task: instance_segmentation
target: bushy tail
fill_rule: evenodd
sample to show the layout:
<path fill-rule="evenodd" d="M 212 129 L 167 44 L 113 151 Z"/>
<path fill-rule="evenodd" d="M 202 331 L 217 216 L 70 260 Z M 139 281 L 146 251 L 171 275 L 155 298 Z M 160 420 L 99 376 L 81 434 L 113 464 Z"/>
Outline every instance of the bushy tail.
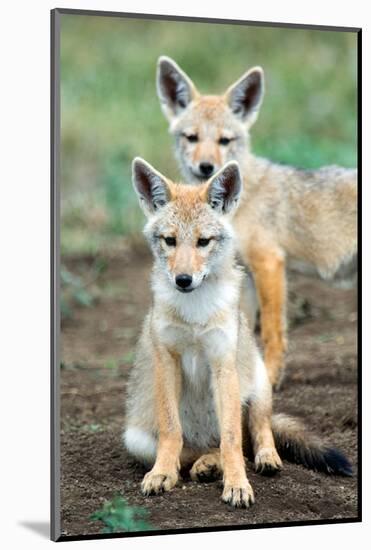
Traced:
<path fill-rule="evenodd" d="M 351 465 L 347 458 L 339 450 L 327 446 L 316 436 L 308 432 L 302 423 L 297 419 L 284 414 L 277 414 L 272 416 L 272 428 L 277 450 L 281 457 L 286 459 L 291 462 L 304 465 L 306 468 L 330 474 L 349 476 L 353 474 Z"/>

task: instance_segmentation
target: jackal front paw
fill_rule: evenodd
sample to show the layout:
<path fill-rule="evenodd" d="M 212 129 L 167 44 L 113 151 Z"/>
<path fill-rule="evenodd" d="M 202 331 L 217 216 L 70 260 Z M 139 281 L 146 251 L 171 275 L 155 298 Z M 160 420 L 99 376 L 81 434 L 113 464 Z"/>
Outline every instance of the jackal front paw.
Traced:
<path fill-rule="evenodd" d="M 255 502 L 254 493 L 252 488 L 250 484 L 246 478 L 242 483 L 236 484 L 230 484 L 226 482 L 224 484 L 224 489 L 222 495 L 222 500 L 226 503 L 230 504 L 235 507 L 242 508 L 247 508 Z"/>
<path fill-rule="evenodd" d="M 190 471 L 190 476 L 193 481 L 205 482 L 214 480 L 220 478 L 222 472 L 220 462 L 220 456 L 217 454 L 210 453 L 202 455 L 199 459 L 195 461 Z"/>
<path fill-rule="evenodd" d="M 282 462 L 275 448 L 261 448 L 257 453 L 255 457 L 255 472 L 265 475 L 273 475 L 282 468 Z"/>
<path fill-rule="evenodd" d="M 179 476 L 177 472 L 167 472 L 161 473 L 150 470 L 144 477 L 141 484 L 141 489 L 142 493 L 146 496 L 153 494 L 158 494 L 167 491 L 171 490 L 176 484 Z"/>

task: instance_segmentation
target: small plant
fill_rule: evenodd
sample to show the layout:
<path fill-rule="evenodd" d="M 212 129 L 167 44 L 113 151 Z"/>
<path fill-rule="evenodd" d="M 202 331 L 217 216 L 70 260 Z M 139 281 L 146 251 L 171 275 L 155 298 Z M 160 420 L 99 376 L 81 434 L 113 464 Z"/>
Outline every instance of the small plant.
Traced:
<path fill-rule="evenodd" d="M 81 305 L 87 307 L 91 306 L 93 302 L 93 298 L 91 294 L 84 286 L 84 284 L 81 278 L 73 274 L 65 268 L 63 266 L 60 273 L 62 294 L 61 295 L 61 311 L 62 319 L 72 317 L 72 305 L 75 304 Z"/>
<path fill-rule="evenodd" d="M 60 307 L 62 320 L 73 317 L 73 309 L 75 305 L 86 307 L 91 307 L 94 302 L 94 297 L 89 287 L 97 280 L 101 273 L 105 271 L 106 267 L 106 263 L 103 259 L 97 258 L 92 267 L 85 280 L 81 277 L 70 272 L 63 264 L 60 271 L 61 292 Z"/>
<path fill-rule="evenodd" d="M 134 350 L 129 350 L 123 357 L 123 362 L 129 364 L 134 364 L 135 354 Z"/>
<path fill-rule="evenodd" d="M 113 499 L 104 503 L 102 508 L 93 513 L 90 517 L 91 520 L 103 522 L 105 526 L 101 533 L 129 532 L 136 531 L 144 531 L 153 530 L 154 528 L 151 524 L 147 522 L 148 512 L 145 508 L 140 507 L 130 506 L 124 498 L 117 494 Z"/>

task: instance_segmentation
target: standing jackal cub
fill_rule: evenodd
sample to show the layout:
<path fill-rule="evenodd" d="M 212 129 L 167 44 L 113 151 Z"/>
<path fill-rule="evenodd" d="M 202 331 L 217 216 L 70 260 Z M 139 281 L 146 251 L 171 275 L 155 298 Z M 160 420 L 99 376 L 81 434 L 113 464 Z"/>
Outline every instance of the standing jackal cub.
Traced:
<path fill-rule="evenodd" d="M 286 316 L 285 312 L 286 290 L 285 264 L 288 259 L 292 266 L 319 273 L 325 279 L 340 277 L 353 265 L 357 251 L 357 170 L 331 166 L 313 170 L 303 170 L 277 164 L 256 156 L 251 152 L 249 131 L 258 116 L 264 93 L 263 70 L 256 66 L 245 74 L 222 95 L 202 95 L 191 80 L 173 60 L 167 57 L 160 57 L 158 64 L 157 89 L 163 111 L 170 124 L 170 131 L 175 140 L 175 151 L 187 182 L 201 183 L 210 177 L 228 161 L 238 161 L 244 181 L 243 193 L 233 223 L 238 239 L 239 252 L 253 274 L 260 303 L 262 339 L 264 343 L 265 362 L 272 384 L 279 385 L 283 372 L 286 343 Z"/>
<path fill-rule="evenodd" d="M 136 158 L 133 164 L 133 182 L 142 207 L 148 219 L 144 232 L 154 255 L 152 278 L 153 302 L 144 324 L 127 390 L 127 409 L 124 439 L 127 450 L 139 460 L 152 467 L 142 480 L 142 492 L 147 495 L 172 489 L 178 481 L 180 468 L 190 466 L 191 479 L 201 481 L 211 477 L 222 476 L 224 486 L 222 499 L 234 506 L 248 506 L 254 502 L 253 490 L 247 478 L 243 453 L 249 436 L 254 454 L 256 471 L 273 473 L 280 469 L 282 464 L 275 445 L 290 459 L 329 473 L 351 474 L 351 469 L 347 459 L 336 450 L 327 448 L 316 437 L 308 436 L 297 421 L 283 415 L 271 417 L 272 395 L 265 367 L 245 319 L 239 307 L 242 272 L 236 265 L 234 237 L 231 221 L 241 193 L 241 180 L 237 162 L 230 162 L 202 186 L 177 185 L 164 177 L 143 160 Z"/>

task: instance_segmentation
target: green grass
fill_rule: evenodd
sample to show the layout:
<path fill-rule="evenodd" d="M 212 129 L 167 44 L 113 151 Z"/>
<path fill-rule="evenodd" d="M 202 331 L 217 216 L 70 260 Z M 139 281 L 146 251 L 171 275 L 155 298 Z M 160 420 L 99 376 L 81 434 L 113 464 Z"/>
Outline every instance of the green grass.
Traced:
<path fill-rule="evenodd" d="M 94 301 L 93 297 L 89 290 L 85 286 L 83 280 L 78 276 L 72 273 L 62 266 L 60 271 L 61 285 L 61 320 L 73 318 L 73 311 L 75 306 L 91 307 Z"/>
<path fill-rule="evenodd" d="M 71 272 L 62 263 L 60 271 L 60 275 L 61 297 L 60 301 L 61 317 L 62 320 L 71 319 L 74 315 L 74 311 L 77 306 L 84 307 L 91 307 L 96 300 L 95 293 L 92 292 L 92 287 L 102 273 L 106 270 L 107 266 L 106 262 L 101 258 L 96 258 L 90 269 L 84 269 L 84 277 Z"/>
<path fill-rule="evenodd" d="M 177 22 L 133 20 L 103 17 L 63 15 L 61 29 L 61 94 L 62 138 L 61 163 L 62 195 L 62 253 L 96 253 L 126 235 L 139 233 L 143 222 L 131 187 L 130 166 L 133 156 L 140 155 L 171 177 L 179 176 L 165 119 L 160 110 L 155 88 L 155 70 L 157 58 L 162 54 L 170 55 L 188 72 L 201 91 L 212 93 L 222 92 L 252 65 L 262 65 L 266 75 L 266 93 L 260 116 L 252 132 L 253 151 L 276 161 L 309 168 L 335 163 L 352 167 L 356 162 L 356 36 L 352 33 Z"/>
<path fill-rule="evenodd" d="M 106 501 L 101 508 L 91 515 L 89 519 L 103 523 L 104 527 L 101 533 L 129 532 L 138 531 L 146 531 L 155 529 L 147 520 L 148 512 L 145 508 L 130 506 L 124 498 L 117 494 L 111 501 Z"/>

